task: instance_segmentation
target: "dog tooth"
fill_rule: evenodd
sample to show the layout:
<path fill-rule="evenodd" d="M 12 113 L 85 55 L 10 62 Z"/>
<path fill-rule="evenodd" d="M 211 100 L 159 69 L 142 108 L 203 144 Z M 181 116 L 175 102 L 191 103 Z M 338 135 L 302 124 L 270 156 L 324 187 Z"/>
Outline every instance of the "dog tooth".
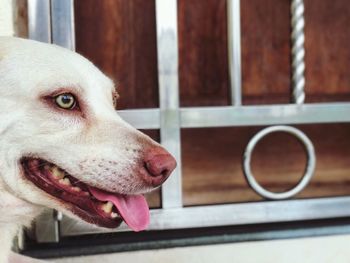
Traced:
<path fill-rule="evenodd" d="M 112 212 L 111 214 L 111 218 L 114 218 L 112 219 L 119 217 L 118 213 Z"/>
<path fill-rule="evenodd" d="M 60 184 L 70 186 L 71 184 L 70 180 L 67 178 L 62 178 L 64 179 L 60 179 L 59 182 Z"/>
<path fill-rule="evenodd" d="M 101 209 L 106 213 L 111 213 L 113 207 L 113 203 L 109 201 L 107 202 L 101 206 Z"/>
<path fill-rule="evenodd" d="M 55 166 L 51 168 L 51 172 L 53 176 L 57 179 L 63 179 L 65 175 L 64 172 L 60 171 L 61 170 L 57 167 Z"/>
<path fill-rule="evenodd" d="M 77 192 L 80 192 L 82 190 L 78 187 L 72 187 L 71 189 Z"/>

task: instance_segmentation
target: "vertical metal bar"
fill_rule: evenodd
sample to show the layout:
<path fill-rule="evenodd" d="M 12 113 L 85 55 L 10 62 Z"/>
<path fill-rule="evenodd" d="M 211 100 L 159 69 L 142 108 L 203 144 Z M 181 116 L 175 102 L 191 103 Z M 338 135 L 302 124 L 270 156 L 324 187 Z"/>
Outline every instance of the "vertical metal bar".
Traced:
<path fill-rule="evenodd" d="M 240 106 L 242 103 L 241 78 L 241 42 L 240 19 L 240 0 L 227 0 L 227 18 L 228 22 L 227 26 L 228 30 L 227 34 L 228 44 L 229 68 L 229 73 L 231 93 L 231 101 L 232 105 L 236 106 Z"/>
<path fill-rule="evenodd" d="M 51 0 L 52 27 L 52 43 L 59 45 L 72 50 L 75 50 L 75 43 L 74 20 L 74 6 L 73 0 Z"/>
<path fill-rule="evenodd" d="M 74 0 L 51 0 L 51 7 L 52 39 L 52 43 L 56 44 L 71 50 L 75 51 L 75 34 L 74 11 Z M 62 218 L 62 213 L 58 211 L 55 211 L 55 218 L 58 223 Z M 54 234 L 59 237 L 59 230 Z"/>
<path fill-rule="evenodd" d="M 67 48 L 73 50 L 75 49 L 74 20 L 74 11 L 73 0 L 28 0 L 29 33 L 29 37 L 32 39 L 44 42 L 53 43 Z M 59 242 L 59 221 L 62 216 L 61 213 L 53 210 L 49 210 L 37 218 L 36 223 L 36 237 L 38 242 Z"/>
<path fill-rule="evenodd" d="M 35 40 L 43 42 L 51 43 L 51 30 L 50 7 L 50 0 L 28 0 L 28 24 L 29 38 Z"/>
<path fill-rule="evenodd" d="M 293 102 L 297 104 L 303 104 L 305 100 L 305 94 L 304 90 L 305 86 L 305 78 L 304 74 L 305 68 L 305 64 L 304 60 L 305 54 L 304 41 L 305 43 L 304 28 L 305 23 L 304 18 L 304 4 L 303 0 L 292 0 L 291 5 L 291 23 L 292 31 L 291 35 L 292 47 L 291 53 L 292 59 L 292 84 Z"/>
<path fill-rule="evenodd" d="M 36 241 L 40 243 L 46 243 L 59 242 L 60 237 L 59 232 L 59 222 L 57 219 L 57 213 L 59 213 L 54 210 L 50 209 L 48 209 L 37 218 L 36 221 L 35 233 Z"/>
<path fill-rule="evenodd" d="M 158 68 L 159 91 L 161 138 L 161 142 L 167 150 L 174 155 L 178 163 L 178 166 L 166 183 L 162 186 L 162 206 L 165 210 L 167 208 L 182 207 L 181 163 L 180 142 L 180 126 L 179 103 L 178 65 L 178 43 L 177 20 L 177 0 L 156 0 L 157 42 Z"/>
<path fill-rule="evenodd" d="M 48 43 L 51 43 L 52 39 L 51 24 L 51 0 L 28 0 L 28 10 L 29 38 L 35 40 Z M 59 223 L 57 219 L 57 213 L 53 210 L 48 210 L 38 217 L 35 222 L 36 225 L 35 230 L 35 234 L 37 241 L 42 243 L 49 242 L 59 242 Z"/>

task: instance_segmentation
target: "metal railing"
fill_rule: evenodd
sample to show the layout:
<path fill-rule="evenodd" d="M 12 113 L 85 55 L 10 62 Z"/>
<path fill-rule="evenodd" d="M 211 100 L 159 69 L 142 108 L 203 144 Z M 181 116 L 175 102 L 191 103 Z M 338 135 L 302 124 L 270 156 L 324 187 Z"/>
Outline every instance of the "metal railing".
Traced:
<path fill-rule="evenodd" d="M 181 128 L 244 126 L 329 123 L 341 123 L 350 122 L 350 103 L 324 103 L 304 104 L 305 99 L 304 56 L 304 6 L 302 0 L 291 0 L 292 51 L 292 99 L 294 104 L 247 106 L 242 105 L 241 79 L 240 22 L 240 0 L 227 0 L 228 24 L 229 71 L 231 94 L 231 106 L 179 108 L 178 53 L 177 0 L 156 0 L 157 45 L 158 51 L 158 71 L 160 108 L 125 110 L 117 112 L 126 120 L 139 129 L 161 129 L 161 143 L 176 157 L 180 164 L 181 158 L 180 154 L 181 150 L 180 132 Z M 149 229 L 153 230 L 230 225 L 332 218 L 350 216 L 350 201 L 350 197 L 338 197 L 242 203 L 236 204 L 208 205 L 193 207 L 183 207 L 182 201 L 181 164 L 162 188 L 162 208 L 151 210 L 151 223 Z M 58 44 L 74 50 L 74 33 L 73 0 L 29 0 L 30 38 Z M 58 217 L 50 213 L 44 218 L 46 225 L 55 231 L 41 231 L 36 234 L 40 242 L 58 241 L 60 236 L 68 236 L 95 233 L 111 232 L 113 231 L 98 228 L 63 216 L 60 222 Z M 315 164 L 310 161 L 312 142 L 299 135 L 306 143 L 309 156 L 309 167 Z M 310 169 L 306 180 L 298 191 L 306 186 L 312 175 L 314 169 Z M 297 129 L 289 127 L 296 134 L 300 135 Z M 39 228 L 44 223 L 39 219 L 37 223 Z M 271 199 L 281 199 L 272 197 L 264 196 Z M 293 196 L 285 195 L 283 199 Z"/>

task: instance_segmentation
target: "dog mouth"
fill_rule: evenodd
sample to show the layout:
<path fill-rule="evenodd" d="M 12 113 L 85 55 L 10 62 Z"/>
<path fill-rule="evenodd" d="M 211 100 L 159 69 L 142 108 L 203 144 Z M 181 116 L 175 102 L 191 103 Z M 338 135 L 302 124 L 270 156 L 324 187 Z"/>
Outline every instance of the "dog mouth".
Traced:
<path fill-rule="evenodd" d="M 56 165 L 42 159 L 25 157 L 19 161 L 22 167 L 26 178 L 39 188 L 57 199 L 69 210 L 81 218 L 89 223 L 108 228 L 116 228 L 124 221 L 133 231 L 140 231 L 145 229 L 149 223 L 149 208 L 143 195 L 124 195 L 117 193 L 111 193 L 87 184 L 72 176 Z"/>

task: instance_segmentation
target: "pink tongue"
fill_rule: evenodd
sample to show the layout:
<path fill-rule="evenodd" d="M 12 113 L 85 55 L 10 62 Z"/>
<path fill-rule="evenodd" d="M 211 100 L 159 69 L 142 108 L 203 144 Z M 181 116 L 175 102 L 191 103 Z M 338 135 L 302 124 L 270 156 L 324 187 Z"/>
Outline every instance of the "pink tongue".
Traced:
<path fill-rule="evenodd" d="M 149 208 L 144 196 L 140 195 L 127 195 L 113 194 L 93 188 L 89 188 L 92 195 L 97 199 L 101 201 L 109 201 L 113 203 L 117 208 L 121 217 L 122 217 L 128 226 L 133 230 L 137 232 L 146 229 L 149 224 Z"/>

